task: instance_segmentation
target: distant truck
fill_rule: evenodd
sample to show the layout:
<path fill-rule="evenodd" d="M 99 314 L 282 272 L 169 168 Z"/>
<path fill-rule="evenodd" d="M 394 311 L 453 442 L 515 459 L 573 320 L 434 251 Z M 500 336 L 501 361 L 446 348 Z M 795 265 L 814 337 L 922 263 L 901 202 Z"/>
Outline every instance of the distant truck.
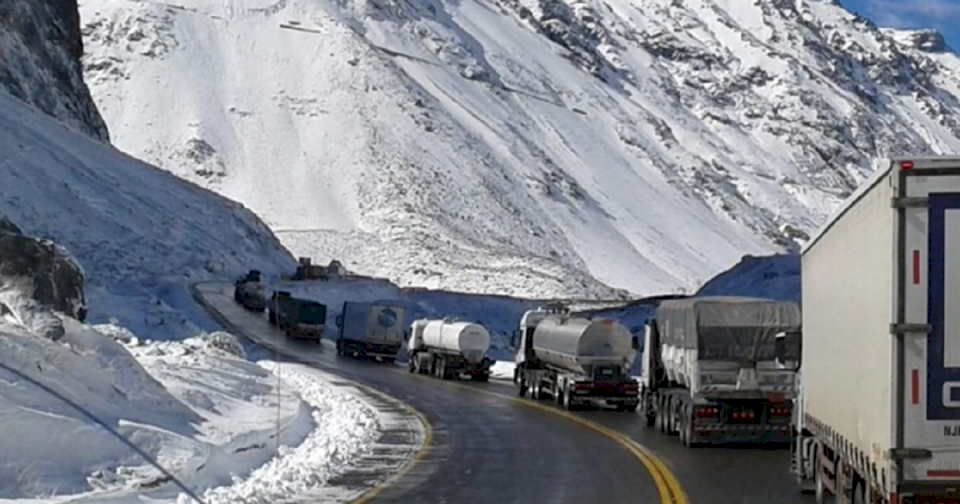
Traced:
<path fill-rule="evenodd" d="M 246 309 L 258 312 L 262 312 L 266 309 L 267 303 L 267 298 L 265 292 L 265 287 L 262 281 L 260 270 L 250 270 L 247 274 L 235 280 L 234 298 L 236 302 L 242 305 Z"/>
<path fill-rule="evenodd" d="M 486 356 L 490 346 L 490 334 L 482 325 L 449 319 L 438 320 L 418 319 L 411 324 L 408 346 L 408 369 L 411 373 L 428 374 L 448 381 L 461 375 L 469 375 L 475 381 L 488 381 L 490 376 L 490 368 L 494 362 Z"/>
<path fill-rule="evenodd" d="M 635 340 L 626 328 L 612 319 L 590 319 L 572 316 L 566 307 L 554 305 L 525 312 L 521 319 L 519 330 L 514 336 L 513 345 L 517 350 L 514 381 L 522 398 L 529 390 L 531 398 L 538 400 L 549 397 L 569 411 L 591 403 L 600 402 L 616 406 L 618 411 L 635 411 L 639 402 L 638 382 L 628 374 L 636 353 Z"/>
<path fill-rule="evenodd" d="M 381 302 L 370 303 L 348 301 L 343 304 L 342 312 L 336 319 L 339 330 L 336 344 L 338 355 L 343 356 L 353 355 L 359 357 L 376 357 L 388 363 L 394 362 L 403 343 L 405 334 L 404 323 L 405 312 L 403 307 Z"/>
<path fill-rule="evenodd" d="M 320 345 L 323 338 L 326 320 L 326 306 L 314 301 L 292 297 L 289 291 L 275 291 L 268 304 L 269 308 L 268 319 L 271 325 L 275 325 L 289 336 L 295 339 L 303 339 L 312 340 Z"/>
<path fill-rule="evenodd" d="M 802 381 L 792 468 L 801 486 L 815 492 L 817 502 L 904 504 L 954 504 L 960 502 L 960 259 L 960 156 L 890 158 L 807 243 L 801 253 L 804 342 L 802 353 Z"/>
<path fill-rule="evenodd" d="M 797 370 L 799 366 L 801 329 L 800 309 L 797 303 L 753 298 L 715 296 L 662 301 L 646 324 L 641 359 L 642 414 L 648 427 L 655 426 L 662 433 L 669 435 L 678 434 L 682 443 L 688 447 L 727 441 L 788 443 L 792 435 L 792 401 L 797 395 Z"/>

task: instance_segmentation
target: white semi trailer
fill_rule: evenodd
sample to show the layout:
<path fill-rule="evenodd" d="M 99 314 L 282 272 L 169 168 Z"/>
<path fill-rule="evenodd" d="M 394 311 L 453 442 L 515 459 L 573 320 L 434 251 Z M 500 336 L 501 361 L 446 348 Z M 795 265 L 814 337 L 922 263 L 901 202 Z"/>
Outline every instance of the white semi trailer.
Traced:
<path fill-rule="evenodd" d="M 477 381 L 488 381 L 493 361 L 486 356 L 490 346 L 490 334 L 482 325 L 450 319 L 437 320 L 419 319 L 411 323 L 410 336 L 408 343 L 408 369 L 411 373 L 428 374 L 447 380 L 467 374 Z"/>
<path fill-rule="evenodd" d="M 687 447 L 713 442 L 740 441 L 787 443 L 792 439 L 792 403 L 797 393 L 797 370 L 799 366 L 801 317 L 798 303 L 754 298 L 715 296 L 662 301 L 646 324 L 641 362 L 641 395 L 646 426 L 655 426 L 666 435 L 676 434 Z"/>
<path fill-rule="evenodd" d="M 888 159 L 873 178 L 865 183 L 802 250 L 802 300 L 804 333 L 797 438 L 794 445 L 792 466 L 800 484 L 815 491 L 817 502 L 905 504 L 960 503 L 960 156 Z"/>
<path fill-rule="evenodd" d="M 638 384 L 628 373 L 637 352 L 633 336 L 625 327 L 613 320 L 605 318 L 593 319 L 572 316 L 563 307 L 550 307 L 527 311 L 521 318 L 519 330 L 514 337 L 513 346 L 518 349 L 514 379 L 521 397 L 530 391 L 531 398 L 537 400 L 550 397 L 570 411 L 591 402 L 602 402 L 616 406 L 619 411 L 635 411 L 639 402 Z"/>

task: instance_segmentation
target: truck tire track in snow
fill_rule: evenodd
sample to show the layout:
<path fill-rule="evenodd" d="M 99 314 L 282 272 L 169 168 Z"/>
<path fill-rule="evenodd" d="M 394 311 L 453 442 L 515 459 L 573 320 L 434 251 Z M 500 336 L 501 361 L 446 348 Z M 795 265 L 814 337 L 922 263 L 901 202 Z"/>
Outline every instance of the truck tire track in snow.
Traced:
<path fill-rule="evenodd" d="M 331 403 L 324 395 L 342 395 L 347 399 L 334 408 L 352 408 L 356 411 L 314 413 L 319 427 L 298 447 L 281 451 L 280 458 L 275 458 L 254 472 L 248 479 L 223 490 L 210 490 L 203 500 L 209 503 L 231 502 L 258 503 L 302 502 L 363 502 L 405 474 L 424 453 L 431 436 L 429 426 L 421 415 L 408 405 L 383 393 L 312 367 L 294 355 L 285 355 L 297 363 L 283 361 L 276 372 L 282 380 L 295 387 L 311 406 Z M 262 349 L 282 353 L 276 348 L 268 348 L 250 336 L 249 332 L 229 319 L 201 293 L 200 285 L 193 285 L 192 290 L 195 299 L 226 329 Z M 269 369 L 277 367 L 278 361 L 264 360 L 259 363 Z M 339 420 L 349 418 L 357 421 L 326 423 L 327 416 Z M 332 392 L 319 386 L 317 378 L 333 388 Z M 376 419 L 372 424 L 366 421 L 365 414 Z"/>

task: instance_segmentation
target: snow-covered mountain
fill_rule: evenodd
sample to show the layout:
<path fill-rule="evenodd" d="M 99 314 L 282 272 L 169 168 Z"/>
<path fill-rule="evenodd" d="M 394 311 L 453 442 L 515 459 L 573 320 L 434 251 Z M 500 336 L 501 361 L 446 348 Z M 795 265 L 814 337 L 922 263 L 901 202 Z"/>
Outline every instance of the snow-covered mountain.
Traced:
<path fill-rule="evenodd" d="M 86 80 L 119 148 L 246 204 L 259 214 L 293 252 L 323 260 L 337 257 L 353 270 L 386 276 L 401 284 L 537 296 L 616 296 L 626 289 L 643 295 L 693 288 L 746 255 L 793 250 L 872 169 L 876 155 L 957 151 L 960 147 L 958 59 L 936 33 L 883 30 L 828 0 L 459 0 L 177 0 L 170 2 L 80 0 Z"/>
<path fill-rule="evenodd" d="M 81 34 L 76 5 L 58 0 L 13 0 L 0 3 L 0 123 L 0 214 L 9 219 L 27 235 L 51 238 L 66 249 L 82 265 L 90 322 L 101 323 L 113 317 L 142 336 L 153 338 L 194 336 L 199 330 L 195 324 L 211 324 L 189 297 L 188 282 L 237 274 L 255 265 L 274 274 L 293 269 L 293 258 L 255 215 L 237 203 L 134 159 L 104 142 L 108 134 L 83 81 L 79 59 Z"/>

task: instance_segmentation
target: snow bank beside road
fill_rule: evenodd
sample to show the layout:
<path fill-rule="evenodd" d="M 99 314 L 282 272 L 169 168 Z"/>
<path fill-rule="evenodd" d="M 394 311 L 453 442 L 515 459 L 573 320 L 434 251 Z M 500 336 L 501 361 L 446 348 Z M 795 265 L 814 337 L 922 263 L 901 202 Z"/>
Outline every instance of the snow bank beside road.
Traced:
<path fill-rule="evenodd" d="M 0 361 L 86 409 L 142 450 L 208 503 L 273 503 L 321 487 L 340 472 L 346 461 L 371 446 L 379 428 L 377 412 L 355 395 L 330 383 L 330 376 L 299 365 L 246 361 L 236 338 L 226 333 L 205 334 L 179 342 L 144 342 L 124 328 L 111 325 L 88 326 L 66 318 L 64 337 L 57 343 L 31 335 L 13 324 L 0 322 Z M 61 502 L 69 494 L 71 503 L 141 503 L 144 497 L 156 502 L 188 502 L 192 500 L 131 448 L 73 408 L 13 374 L 0 369 L 0 416 L 5 434 L 0 440 L 0 498 L 21 499 L 13 502 Z"/>

